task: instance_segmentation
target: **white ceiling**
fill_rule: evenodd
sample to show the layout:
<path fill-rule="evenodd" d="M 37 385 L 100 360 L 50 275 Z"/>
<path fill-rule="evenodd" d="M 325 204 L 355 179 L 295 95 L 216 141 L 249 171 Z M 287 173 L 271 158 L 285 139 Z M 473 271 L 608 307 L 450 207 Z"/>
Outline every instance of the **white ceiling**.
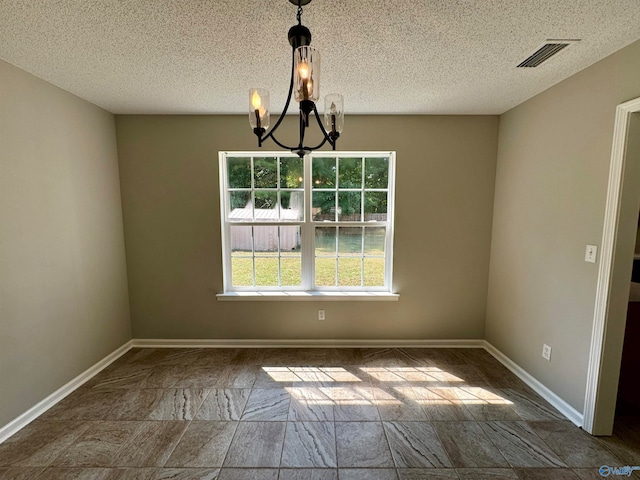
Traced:
<path fill-rule="evenodd" d="M 311 29 L 314 46 L 322 52 L 321 95 L 336 92 L 344 94 L 346 114 L 499 114 L 640 38 L 640 0 L 315 0 L 304 8 L 303 23 Z M 114 113 L 244 113 L 248 108 L 248 89 L 255 86 L 270 89 L 272 110 L 279 113 L 285 99 L 289 81 L 291 52 L 286 32 L 295 22 L 296 7 L 286 0 L 0 0 L 0 58 Z M 582 39 L 536 69 L 514 68 L 548 39 L 576 39 Z"/>

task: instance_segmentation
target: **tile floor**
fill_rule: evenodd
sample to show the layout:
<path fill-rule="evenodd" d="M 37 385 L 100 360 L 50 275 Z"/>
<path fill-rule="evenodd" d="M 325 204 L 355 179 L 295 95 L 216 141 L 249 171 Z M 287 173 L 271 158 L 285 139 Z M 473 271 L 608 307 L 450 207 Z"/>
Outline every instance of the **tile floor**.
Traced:
<path fill-rule="evenodd" d="M 134 349 L 0 446 L 0 480 L 134 480 L 278 480 L 559 479 L 598 479 L 601 465 L 616 467 L 640 465 L 640 421 L 629 419 L 617 425 L 613 438 L 594 438 L 577 428 L 482 349 Z"/>

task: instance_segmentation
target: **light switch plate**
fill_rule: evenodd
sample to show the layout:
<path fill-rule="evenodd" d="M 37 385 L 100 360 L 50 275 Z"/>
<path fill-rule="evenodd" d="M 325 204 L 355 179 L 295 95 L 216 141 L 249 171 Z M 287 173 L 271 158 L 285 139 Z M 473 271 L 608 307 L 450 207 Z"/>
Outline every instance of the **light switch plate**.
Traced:
<path fill-rule="evenodd" d="M 585 256 L 585 260 L 586 262 L 595 263 L 596 261 L 597 255 L 597 251 L 598 247 L 595 245 L 587 245 L 586 247 Z"/>

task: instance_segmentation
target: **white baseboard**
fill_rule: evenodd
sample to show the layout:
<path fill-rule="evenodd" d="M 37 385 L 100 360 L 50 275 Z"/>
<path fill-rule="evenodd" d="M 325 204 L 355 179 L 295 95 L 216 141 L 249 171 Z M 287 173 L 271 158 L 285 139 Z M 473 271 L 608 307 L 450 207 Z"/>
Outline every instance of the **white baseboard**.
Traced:
<path fill-rule="evenodd" d="M 485 350 L 489 353 L 519 378 L 547 401 L 578 427 L 583 427 L 584 415 L 578 411 L 518 365 L 490 343 L 485 340 L 484 345 Z"/>
<path fill-rule="evenodd" d="M 0 427 L 0 444 L 8 438 L 27 425 L 74 391 L 90 379 L 119 358 L 132 348 L 133 341 L 131 340 L 126 343 L 60 388 L 51 394 L 34 406 L 4 426 Z"/>
<path fill-rule="evenodd" d="M 484 348 L 484 340 L 474 339 L 448 340 L 339 340 L 323 339 L 317 340 L 289 339 L 210 339 L 133 339 L 133 348 L 328 348 L 332 347 L 341 348 Z"/>

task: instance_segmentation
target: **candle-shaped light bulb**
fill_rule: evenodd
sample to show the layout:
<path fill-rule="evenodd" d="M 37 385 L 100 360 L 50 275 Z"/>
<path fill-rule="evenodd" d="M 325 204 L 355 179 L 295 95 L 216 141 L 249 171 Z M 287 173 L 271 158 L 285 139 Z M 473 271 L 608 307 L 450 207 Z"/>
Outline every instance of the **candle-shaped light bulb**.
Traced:
<path fill-rule="evenodd" d="M 298 68 L 299 74 L 302 81 L 302 93 L 304 101 L 309 99 L 309 91 L 313 89 L 312 84 L 310 85 L 311 81 L 309 78 L 309 66 L 307 62 L 301 62 Z"/>
<path fill-rule="evenodd" d="M 334 134 L 336 131 L 336 117 L 337 111 L 336 106 L 334 102 L 332 102 L 330 107 L 331 123 L 331 130 Z"/>
<path fill-rule="evenodd" d="M 254 110 L 257 110 L 261 108 L 262 104 L 261 98 L 256 89 L 254 91 L 251 98 L 251 102 Z"/>
<path fill-rule="evenodd" d="M 304 62 L 301 62 L 298 68 L 300 77 L 302 80 L 309 79 L 309 68 L 308 63 L 303 61 Z"/>
<path fill-rule="evenodd" d="M 258 129 L 267 129 L 269 125 L 269 92 L 264 89 L 253 88 L 249 90 L 249 118 L 251 126 Z"/>

